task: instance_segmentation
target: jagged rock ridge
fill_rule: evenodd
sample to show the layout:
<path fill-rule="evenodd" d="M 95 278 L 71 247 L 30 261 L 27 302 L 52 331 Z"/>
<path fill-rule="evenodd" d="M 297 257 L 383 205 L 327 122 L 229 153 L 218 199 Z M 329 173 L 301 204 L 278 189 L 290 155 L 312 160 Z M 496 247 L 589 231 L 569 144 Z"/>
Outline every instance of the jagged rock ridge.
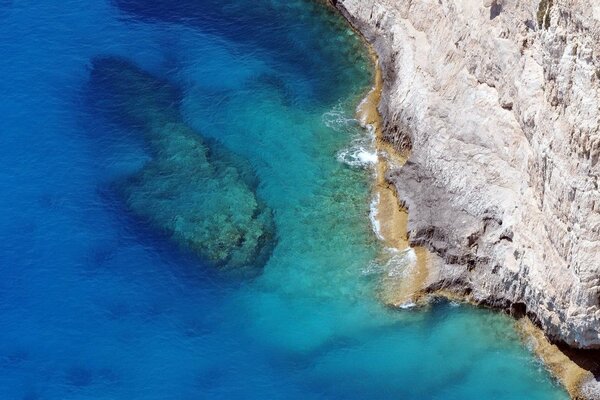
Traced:
<path fill-rule="evenodd" d="M 375 47 L 385 76 L 381 107 L 385 137 L 399 149 L 411 149 L 410 159 L 402 169 L 391 171 L 388 177 L 396 186 L 400 198 L 409 209 L 409 235 L 412 243 L 424 245 L 443 260 L 432 266 L 427 283 L 429 291 L 442 288 L 469 294 L 473 300 L 529 315 L 552 338 L 578 348 L 600 348 L 600 192 L 598 188 L 600 141 L 600 4 L 591 0 L 470 1 L 464 0 L 338 0 L 335 4 Z"/>

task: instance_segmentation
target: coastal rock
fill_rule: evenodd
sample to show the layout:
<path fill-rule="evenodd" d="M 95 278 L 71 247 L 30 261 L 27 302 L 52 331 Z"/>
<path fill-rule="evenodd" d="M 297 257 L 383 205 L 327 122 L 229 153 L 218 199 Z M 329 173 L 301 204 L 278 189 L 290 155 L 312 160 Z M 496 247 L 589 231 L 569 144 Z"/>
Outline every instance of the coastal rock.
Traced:
<path fill-rule="evenodd" d="M 407 164 L 388 173 L 409 213 L 408 231 L 411 243 L 425 246 L 444 261 L 433 265 L 426 284 L 428 290 L 453 290 L 470 296 L 474 301 L 506 309 L 534 320 L 551 339 L 579 348 L 600 348 L 600 192 L 598 186 L 600 147 L 600 4 L 591 0 L 470 1 L 462 0 L 339 0 L 334 3 L 375 48 L 385 78 L 380 109 L 383 119 L 384 137 L 398 149 L 412 151 Z"/>
<path fill-rule="evenodd" d="M 129 209 L 139 217 L 170 236 L 175 241 L 216 265 L 224 268 L 261 267 L 269 257 L 275 238 L 272 212 L 254 193 L 257 183 L 252 171 L 245 161 L 216 143 L 205 140 L 184 122 L 179 110 L 180 94 L 174 86 L 151 75 L 125 60 L 113 57 L 94 59 L 90 82 L 96 99 L 96 106 L 143 135 L 152 157 L 139 172 L 126 178 L 117 185 Z"/>

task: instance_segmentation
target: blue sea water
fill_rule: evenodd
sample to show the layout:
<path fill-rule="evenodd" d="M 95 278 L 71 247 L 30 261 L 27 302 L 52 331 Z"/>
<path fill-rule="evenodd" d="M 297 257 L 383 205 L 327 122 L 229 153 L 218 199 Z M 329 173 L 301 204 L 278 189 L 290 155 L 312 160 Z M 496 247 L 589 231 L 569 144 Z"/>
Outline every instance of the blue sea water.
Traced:
<path fill-rule="evenodd" d="M 352 119 L 355 106 L 369 88 L 373 72 L 361 42 L 336 14 L 316 2 L 305 0 L 178 0 L 7 1 L 0 2 L 0 270 L 0 399 L 566 399 L 564 393 L 520 341 L 510 319 L 496 313 L 442 302 L 422 311 L 386 309 L 377 299 L 378 275 L 372 267 L 382 250 L 369 226 L 370 171 L 342 164 L 336 156 L 364 133 Z M 113 188 L 113 182 L 140 169 L 150 156 L 134 129 L 111 121 L 94 108 L 94 91 L 88 82 L 93 58 L 116 55 L 183 89 L 182 112 L 185 122 L 206 138 L 212 138 L 250 163 L 259 180 L 257 193 L 273 211 L 278 239 L 269 261 L 258 276 L 246 279 L 220 272 L 132 215 Z"/>

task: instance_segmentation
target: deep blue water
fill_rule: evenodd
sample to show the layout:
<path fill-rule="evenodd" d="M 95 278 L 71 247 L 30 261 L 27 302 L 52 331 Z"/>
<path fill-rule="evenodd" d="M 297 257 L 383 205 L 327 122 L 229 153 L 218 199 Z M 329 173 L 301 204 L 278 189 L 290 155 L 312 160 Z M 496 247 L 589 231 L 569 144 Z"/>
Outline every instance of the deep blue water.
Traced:
<path fill-rule="evenodd" d="M 0 3 L 0 237 L 0 399 L 452 399 L 566 399 L 565 395 L 520 341 L 509 319 L 496 313 L 440 303 L 425 311 L 403 311 L 387 309 L 377 301 L 378 275 L 374 267 L 381 249 L 369 226 L 370 172 L 339 163 L 337 155 L 364 134 L 352 119 L 355 106 L 369 88 L 372 71 L 361 43 L 336 14 L 309 0 L 182 0 L 144 0 L 35 2 L 7 0 Z M 100 89 L 89 84 L 93 58 L 116 55 L 182 91 L 181 120 L 252 166 L 257 177 L 256 195 L 272 209 L 278 236 L 270 259 L 254 278 L 222 272 L 130 212 L 114 184 L 141 169 L 151 156 L 137 129 L 109 118 L 96 105 Z"/>

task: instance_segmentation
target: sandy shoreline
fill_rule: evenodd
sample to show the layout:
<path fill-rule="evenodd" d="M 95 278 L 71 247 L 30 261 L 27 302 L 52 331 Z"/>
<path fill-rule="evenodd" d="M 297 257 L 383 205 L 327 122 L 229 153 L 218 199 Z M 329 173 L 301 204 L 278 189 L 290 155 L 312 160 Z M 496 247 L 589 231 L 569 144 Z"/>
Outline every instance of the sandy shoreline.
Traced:
<path fill-rule="evenodd" d="M 375 149 L 377 153 L 377 161 L 375 167 L 375 183 L 373 189 L 375 213 L 378 234 L 388 251 L 387 271 L 382 280 L 379 293 L 382 301 L 387 305 L 394 307 L 403 307 L 425 303 L 424 293 L 425 285 L 428 274 L 428 253 L 425 248 L 411 246 L 408 240 L 408 211 L 400 205 L 394 186 L 385 178 L 390 166 L 400 167 L 407 161 L 408 154 L 401 154 L 383 139 L 382 124 L 382 119 L 378 109 L 383 87 L 383 81 L 382 72 L 379 66 L 377 55 L 365 40 L 375 71 L 373 87 L 357 108 L 357 118 L 363 127 L 372 130 L 375 138 Z"/>
<path fill-rule="evenodd" d="M 594 380 L 593 373 L 585 369 L 572 360 L 556 345 L 552 343 L 547 339 L 542 330 L 535 326 L 527 317 L 523 317 L 516 322 L 516 326 L 523 340 L 526 344 L 537 356 L 551 373 L 562 385 L 573 399 L 586 399 L 595 398 L 593 394 L 588 393 L 586 386 L 587 382 Z"/>
<path fill-rule="evenodd" d="M 375 136 L 375 146 L 377 153 L 377 162 L 375 168 L 375 182 L 372 194 L 376 200 L 376 217 L 378 225 L 378 235 L 388 249 L 400 255 L 404 260 L 401 264 L 402 274 L 396 275 L 390 270 L 382 280 L 380 290 L 380 298 L 387 305 L 399 308 L 410 306 L 427 304 L 429 297 L 441 297 L 456 301 L 472 303 L 468 296 L 459 296 L 455 293 L 446 293 L 442 290 L 431 293 L 427 291 L 427 279 L 430 272 L 431 256 L 425 247 L 411 247 L 408 238 L 408 211 L 400 205 L 395 187 L 385 178 L 391 164 L 397 167 L 402 166 L 408 158 L 409 154 L 401 154 L 389 143 L 383 139 L 382 120 L 378 107 L 381 100 L 383 85 L 383 76 L 375 49 L 345 15 L 341 12 L 342 16 L 347 19 L 351 26 L 362 38 L 369 51 L 375 70 L 374 86 L 357 107 L 357 118 L 364 127 L 372 130 Z M 515 326 L 521 335 L 523 341 L 567 391 L 572 399 L 595 399 L 597 394 L 586 390 L 586 383 L 595 381 L 593 373 L 581 366 L 547 338 L 544 332 L 526 317 L 515 320 Z M 413 257 L 407 257 L 409 252 L 413 252 Z"/>

